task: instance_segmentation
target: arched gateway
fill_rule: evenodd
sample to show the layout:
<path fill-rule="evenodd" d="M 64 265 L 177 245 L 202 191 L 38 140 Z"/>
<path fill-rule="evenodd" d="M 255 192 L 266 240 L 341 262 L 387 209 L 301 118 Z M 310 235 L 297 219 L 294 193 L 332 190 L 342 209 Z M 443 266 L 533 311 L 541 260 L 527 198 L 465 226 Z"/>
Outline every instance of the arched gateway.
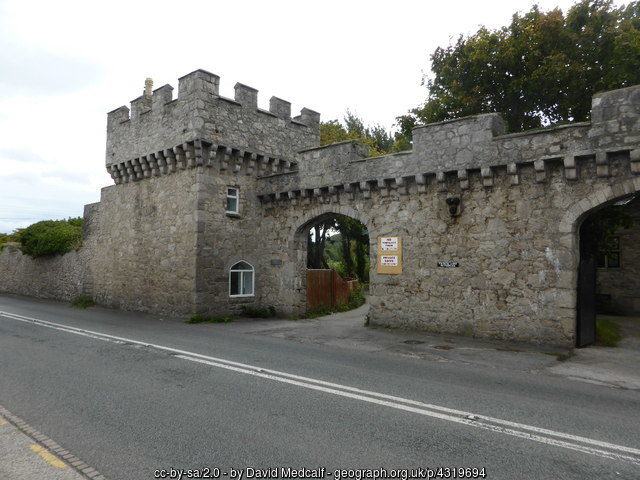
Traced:
<path fill-rule="evenodd" d="M 295 289 L 298 294 L 298 302 L 294 307 L 293 312 L 298 313 L 303 313 L 307 307 L 307 297 L 308 291 L 304 281 L 307 278 L 306 271 L 309 267 L 308 262 L 308 252 L 307 237 L 310 229 L 313 225 L 323 221 L 325 219 L 334 219 L 338 216 L 342 216 L 357 221 L 364 226 L 368 234 L 369 243 L 375 242 L 375 232 L 370 218 L 357 210 L 347 206 L 341 206 L 328 204 L 318 206 L 305 213 L 304 217 L 300 220 L 301 224 L 293 233 L 293 239 L 296 252 L 295 258 L 296 260 L 295 272 L 296 278 Z M 375 246 L 370 245 L 370 250 Z"/>
<path fill-rule="evenodd" d="M 131 103 L 108 114 L 107 167 L 116 184 L 103 190 L 101 203 L 88 206 L 85 214 L 92 228 L 84 245 L 91 253 L 92 289 L 98 301 L 123 307 L 162 312 L 237 311 L 244 305 L 273 306 L 285 315 L 299 312 L 302 307 L 300 230 L 311 220 L 331 211 L 359 219 L 370 231 L 372 256 L 370 321 L 374 324 L 412 327 L 478 336 L 573 345 L 576 333 L 576 298 L 578 255 L 577 231 L 582 214 L 613 199 L 640 190 L 640 86 L 594 95 L 591 122 L 507 135 L 499 114 L 485 114 L 415 128 L 412 151 L 368 159 L 360 144 L 349 141 L 319 148 L 319 114 L 305 108 L 293 119 L 289 102 L 272 97 L 269 112 L 257 108 L 257 90 L 237 83 L 235 101 L 218 95 L 219 77 L 200 70 L 181 78 L 178 98 L 173 100 L 169 85 Z M 241 261 L 251 266 L 251 288 L 230 284 L 230 268 Z M 399 270 L 380 268 L 401 263 Z"/>

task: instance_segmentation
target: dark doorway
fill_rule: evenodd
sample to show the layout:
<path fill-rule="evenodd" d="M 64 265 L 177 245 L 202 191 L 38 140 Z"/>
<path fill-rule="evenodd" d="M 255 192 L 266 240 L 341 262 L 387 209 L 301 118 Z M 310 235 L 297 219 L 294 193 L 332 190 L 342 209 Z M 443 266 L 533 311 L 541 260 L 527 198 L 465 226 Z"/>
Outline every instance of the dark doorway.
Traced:
<path fill-rule="evenodd" d="M 637 199 L 635 195 L 629 195 L 595 209 L 586 215 L 580 227 L 580 257 L 578 271 L 577 300 L 576 346 L 581 347 L 601 343 L 599 332 L 600 328 L 604 328 L 604 320 L 597 314 L 614 313 L 605 308 L 604 298 L 609 297 L 613 291 L 617 300 L 619 293 L 630 289 L 629 285 L 634 283 L 638 263 L 635 259 L 638 246 L 633 240 L 634 226 L 634 217 L 637 210 Z M 626 255 L 621 255 L 621 234 L 623 241 Z"/>

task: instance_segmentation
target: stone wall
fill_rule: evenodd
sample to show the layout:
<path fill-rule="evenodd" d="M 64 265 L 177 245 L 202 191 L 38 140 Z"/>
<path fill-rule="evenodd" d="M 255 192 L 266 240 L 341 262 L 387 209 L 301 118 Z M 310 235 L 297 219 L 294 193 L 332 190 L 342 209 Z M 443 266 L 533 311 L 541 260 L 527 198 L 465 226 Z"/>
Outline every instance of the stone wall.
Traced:
<path fill-rule="evenodd" d="M 108 114 L 106 165 L 116 185 L 103 190 L 98 210 L 99 225 L 91 247 L 93 253 L 91 265 L 96 299 L 102 303 L 129 309 L 180 314 L 195 312 L 229 313 L 239 311 L 243 305 L 259 306 L 274 298 L 266 282 L 255 286 L 259 294 L 252 298 L 229 298 L 229 266 L 242 259 L 261 269 L 264 261 L 258 251 L 262 240 L 255 235 L 255 225 L 260 223 L 260 205 L 255 192 L 255 176 L 291 171 L 297 169 L 296 154 L 301 148 L 319 144 L 319 114 L 304 107 L 298 117 L 291 118 L 291 103 L 276 97 L 271 97 L 269 112 L 258 108 L 258 90 L 239 83 L 235 87 L 235 100 L 219 96 L 219 77 L 200 69 L 179 79 L 178 99 L 172 99 L 172 88 L 166 85 L 154 91 L 151 97 L 142 96 L 131 102 L 131 109 L 121 107 Z M 240 188 L 240 215 L 226 215 L 225 209 L 226 187 Z"/>
<path fill-rule="evenodd" d="M 568 180 L 577 180 L 580 163 L 597 157 L 598 175 L 605 178 L 610 175 L 608 168 L 609 156 L 619 151 L 639 149 L 640 145 L 640 86 L 601 94 L 594 97 L 594 115 L 600 122 L 575 124 L 500 136 L 502 122 L 498 114 L 480 115 L 414 128 L 414 147 L 412 151 L 366 159 L 366 153 L 352 141 L 304 150 L 300 154 L 298 171 L 281 173 L 260 178 L 257 186 L 259 194 L 267 200 L 275 199 L 276 194 L 297 197 L 306 194 L 328 194 L 330 190 L 356 188 L 363 190 L 401 186 L 404 181 L 413 179 L 421 185 L 436 182 L 444 186 L 446 176 L 455 177 L 463 190 L 467 187 L 469 173 L 479 170 L 485 183 L 489 187 L 496 172 L 501 169 L 507 169 L 513 184 L 518 184 L 520 168 L 535 167 L 537 181 L 544 181 L 550 168 L 564 167 Z M 621 98 L 627 99 L 625 114 L 611 118 L 600 112 L 602 105 L 619 102 Z M 635 158 L 632 167 L 635 174 L 640 172 L 640 160 Z M 606 110 L 609 116 L 619 111 L 614 111 Z"/>
<path fill-rule="evenodd" d="M 297 288 L 297 305 L 302 307 L 304 300 L 304 242 L 294 243 L 306 223 L 327 212 L 341 213 L 360 220 L 370 230 L 372 265 L 376 265 L 376 236 L 397 235 L 403 237 L 403 275 L 380 275 L 371 271 L 371 324 L 406 327 L 531 342 L 572 344 L 575 333 L 576 276 L 578 257 L 576 225 L 580 216 L 601 203 L 640 189 L 640 177 L 622 182 L 597 177 L 595 160 L 580 164 L 580 182 L 568 182 L 562 168 L 550 169 L 545 183 L 537 183 L 533 164 L 520 169 L 520 185 L 513 186 L 506 168 L 496 173 L 492 187 L 485 187 L 480 172 L 470 173 L 468 190 L 460 191 L 456 177 L 446 178 L 446 191 L 441 192 L 436 185 L 430 185 L 425 191 L 414 181 L 407 182 L 402 189 L 345 192 L 341 191 L 334 196 L 313 196 L 297 202 L 288 199 L 267 203 L 261 230 L 261 236 L 270 235 L 264 243 L 279 245 L 290 255 L 285 269 L 295 266 L 296 276 L 285 284 L 283 294 Z M 610 166 L 613 177 L 623 176 L 629 168 L 628 153 L 610 157 Z M 458 217 L 451 218 L 445 199 L 454 195 L 460 197 L 462 212 Z M 459 262 L 459 268 L 438 268 L 438 261 Z"/>
<path fill-rule="evenodd" d="M 9 245 L 0 253 L 0 292 L 43 298 L 70 301 L 81 295 L 90 294 L 90 284 L 87 273 L 87 256 L 85 250 L 72 251 L 65 254 L 44 258 L 34 258 L 23 254 L 17 247 Z"/>
<path fill-rule="evenodd" d="M 631 229 L 622 229 L 616 232 L 620 243 L 620 268 L 599 268 L 596 276 L 598 284 L 597 290 L 599 294 L 610 296 L 612 310 L 617 312 L 631 314 L 640 314 L 640 195 L 625 207 L 634 222 Z"/>
<path fill-rule="evenodd" d="M 195 215 L 197 191 L 195 170 L 186 170 L 170 175 L 151 178 L 144 182 L 130 183 L 107 187 L 102 190 L 100 203 L 92 207 L 94 214 L 91 233 L 84 242 L 90 256 L 89 266 L 95 300 L 102 304 L 123 309 L 173 314 L 186 314 L 194 311 L 196 231 Z"/>
<path fill-rule="evenodd" d="M 197 213 L 198 222 L 197 279 L 197 311 L 218 314 L 239 313 L 243 307 L 263 308 L 271 305 L 276 307 L 280 312 L 289 311 L 285 301 L 287 294 L 282 292 L 278 286 L 283 282 L 282 271 L 273 274 L 270 269 L 279 268 L 277 264 L 282 255 L 282 245 L 272 243 L 268 230 L 271 226 L 263 220 L 260 203 L 255 193 L 255 179 L 243 174 L 220 175 L 216 170 L 206 169 L 198 174 L 200 188 Z M 251 297 L 229 297 L 229 270 L 232 265 L 242 260 L 251 264 L 255 270 L 255 295 Z M 235 215 L 226 213 L 226 191 L 228 187 L 239 188 L 239 213 Z"/>
<path fill-rule="evenodd" d="M 403 237 L 403 275 L 381 275 L 371 271 L 371 323 L 378 325 L 400 326 L 494 338 L 571 345 L 576 334 L 576 287 L 579 244 L 578 227 L 590 210 L 640 190 L 640 86 L 594 95 L 592 122 L 506 135 L 499 114 L 480 115 L 416 128 L 413 151 L 367 159 L 365 147 L 351 141 L 318 148 L 319 115 L 307 109 L 292 120 L 288 102 L 272 97 L 269 112 L 257 109 L 257 90 L 237 84 L 235 101 L 218 96 L 218 76 L 199 70 L 180 79 L 180 93 L 175 101 L 168 85 L 132 102 L 131 113 L 125 106 L 109 113 L 106 165 L 116 184 L 102 190 L 101 202 L 85 208 L 86 238 L 79 254 L 87 267 L 78 283 L 100 303 L 125 309 L 184 315 L 198 311 L 222 315 L 239 312 L 243 306 L 262 307 L 273 305 L 282 314 L 296 314 L 305 311 L 306 229 L 320 216 L 335 212 L 356 218 L 368 227 L 372 244 L 371 265 L 376 265 L 376 237 L 393 234 Z M 229 267 L 242 259 L 255 268 L 255 296 L 239 298 L 229 297 Z M 12 269 L 1 269 L 0 275 L 30 280 L 37 269 L 3 253 Z M 240 213 L 231 216 L 225 212 L 226 188 L 240 189 Z M 73 279 L 73 255 L 53 268 Z M 452 217 L 446 199 L 459 198 L 461 208 Z M 67 296 L 60 286 L 50 286 L 51 296 Z M 438 267 L 438 261 L 457 262 L 456 268 Z M 609 284 L 620 288 L 621 281 L 610 279 Z M 40 292 L 36 279 L 31 291 Z"/>
<path fill-rule="evenodd" d="M 485 337 L 570 345 L 575 339 L 578 248 L 578 226 L 588 211 L 640 189 L 640 86 L 593 96 L 593 122 L 501 136 L 502 123 L 496 114 L 480 115 L 414 129 L 414 151 L 368 159 L 354 141 L 301 151 L 298 170 L 258 178 L 257 190 L 264 209 L 263 236 L 273 232 L 268 243 L 281 245 L 288 254 L 287 271 L 295 270 L 295 279 L 283 282 L 282 294 L 298 293 L 293 303 L 301 309 L 304 301 L 304 244 L 297 240 L 305 223 L 327 212 L 346 214 L 362 221 L 370 231 L 373 253 L 377 235 L 398 235 L 404 238 L 404 268 L 402 276 L 371 274 L 371 322 L 378 325 L 402 326 Z M 445 200 L 451 196 L 461 199 L 461 215 L 452 218 Z M 438 268 L 437 261 L 459 262 L 459 268 Z"/>

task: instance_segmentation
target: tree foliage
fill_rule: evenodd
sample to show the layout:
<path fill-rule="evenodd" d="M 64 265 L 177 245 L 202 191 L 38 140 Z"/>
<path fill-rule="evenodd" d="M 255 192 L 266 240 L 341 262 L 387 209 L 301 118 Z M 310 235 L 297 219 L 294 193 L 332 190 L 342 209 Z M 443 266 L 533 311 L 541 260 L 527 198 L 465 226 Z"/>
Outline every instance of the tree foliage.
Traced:
<path fill-rule="evenodd" d="M 336 228 L 336 220 L 334 216 L 327 216 L 329 217 L 324 217 L 311 226 L 307 234 L 307 268 L 316 269 L 324 269 L 329 268 L 325 255 L 325 251 L 327 236 L 330 230 Z"/>
<path fill-rule="evenodd" d="M 357 220 L 340 214 L 332 214 L 321 219 L 311 227 L 308 233 L 307 268 L 331 268 L 335 270 L 343 277 L 356 278 L 364 283 L 368 283 L 369 277 L 369 236 L 366 227 Z"/>
<path fill-rule="evenodd" d="M 369 235 L 365 226 L 359 221 L 347 216 L 341 215 L 336 215 L 336 231 L 340 233 L 329 238 L 330 248 L 327 249 L 327 254 L 329 266 L 337 271 L 344 277 L 356 278 L 363 283 L 368 283 L 369 279 Z"/>
<path fill-rule="evenodd" d="M 385 130 L 381 125 L 377 124 L 369 126 L 365 125 L 361 118 L 347 110 L 342 123 L 336 119 L 325 122 L 322 122 L 320 126 L 320 145 L 326 145 L 339 142 L 351 140 L 358 140 L 369 148 L 369 156 L 374 157 L 411 148 L 410 144 L 406 143 L 403 136 L 402 143 L 396 142 L 395 135 Z"/>
<path fill-rule="evenodd" d="M 8 234 L 0 233 L 0 246 L 2 246 L 11 243 L 20 243 L 21 234 L 24 229 L 20 227 L 19 229 L 15 229 L 12 233 Z"/>
<path fill-rule="evenodd" d="M 82 218 L 71 218 L 67 220 L 47 220 L 38 222 L 29 226 L 22 231 L 20 238 L 22 252 L 33 257 L 49 256 L 59 254 L 63 254 L 71 250 L 79 248 L 81 246 L 83 235 Z"/>
<path fill-rule="evenodd" d="M 509 131 L 518 131 L 557 123 L 589 120 L 591 97 L 596 92 L 614 89 L 640 83 L 640 1 L 631 2 L 626 6 L 615 8 L 611 0 L 582 0 L 572 6 L 565 15 L 559 8 L 544 13 L 536 5 L 527 13 L 513 15 L 510 25 L 492 31 L 483 27 L 469 37 L 460 36 L 456 43 L 445 48 L 438 47 L 431 56 L 432 77 L 422 81 L 429 88 L 426 103 L 397 118 L 401 137 L 410 138 L 412 128 L 419 123 L 429 123 L 481 113 L 500 112 L 504 114 Z"/>

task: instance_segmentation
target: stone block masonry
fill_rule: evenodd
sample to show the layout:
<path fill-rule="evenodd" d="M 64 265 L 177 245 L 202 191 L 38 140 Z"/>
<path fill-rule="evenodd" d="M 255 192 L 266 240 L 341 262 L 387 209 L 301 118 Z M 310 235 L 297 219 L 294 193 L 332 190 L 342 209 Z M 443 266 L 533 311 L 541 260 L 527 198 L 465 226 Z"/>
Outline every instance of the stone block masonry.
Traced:
<path fill-rule="evenodd" d="M 4 248 L 0 255 L 0 292 L 43 298 L 70 301 L 81 295 L 91 293 L 87 268 L 88 259 L 86 250 L 72 251 L 62 256 L 58 255 L 52 258 L 41 258 L 33 259 L 27 255 L 23 255 L 17 247 L 9 245 Z"/>
<path fill-rule="evenodd" d="M 107 169 L 117 183 L 175 172 L 176 170 L 203 165 L 215 165 L 223 170 L 246 167 L 256 174 L 262 171 L 276 172 L 290 169 L 298 150 L 319 143 L 319 114 L 305 107 L 296 118 L 291 118 L 291 103 L 276 97 L 271 98 L 269 111 L 259 109 L 257 105 L 258 90 L 239 83 L 235 84 L 235 100 L 219 96 L 219 76 L 200 70 L 180 78 L 178 99 L 172 99 L 172 86 L 166 85 L 154 91 L 151 97 L 144 95 L 133 100 L 130 109 L 124 105 L 108 114 L 106 161 Z"/>
<path fill-rule="evenodd" d="M 592 122 L 506 135 L 500 114 L 486 114 L 415 128 L 413 151 L 367 159 L 365 146 L 349 141 L 319 148 L 319 114 L 306 108 L 292 119 L 290 102 L 271 97 L 269 112 L 257 108 L 257 89 L 238 83 L 233 100 L 219 96 L 219 76 L 200 70 L 181 78 L 176 100 L 168 84 L 108 114 L 106 166 L 115 183 L 102 191 L 101 202 L 86 207 L 87 236 L 78 257 L 83 259 L 83 287 L 100 303 L 121 308 L 169 314 L 209 313 L 221 315 L 239 312 L 243 306 L 264 307 L 272 305 L 282 314 L 299 314 L 305 309 L 306 229 L 321 216 L 336 212 L 358 219 L 368 227 L 373 248 L 379 235 L 403 237 L 403 275 L 377 275 L 375 247 L 371 251 L 371 323 L 522 341 L 571 345 L 575 341 L 579 227 L 584 217 L 595 208 L 640 191 L 640 85 L 593 96 Z M 240 260 L 253 267 L 251 293 L 232 296 L 229 269 Z M 451 216 L 446 200 L 452 197 L 460 199 L 459 215 Z M 238 196 L 238 212 L 226 211 L 228 192 Z M 21 281 L 32 282 L 35 264 L 19 274 Z M 456 262 L 459 268 L 440 268 L 437 262 Z M 4 253 L 0 258 L 0 273 L 7 263 Z"/>

